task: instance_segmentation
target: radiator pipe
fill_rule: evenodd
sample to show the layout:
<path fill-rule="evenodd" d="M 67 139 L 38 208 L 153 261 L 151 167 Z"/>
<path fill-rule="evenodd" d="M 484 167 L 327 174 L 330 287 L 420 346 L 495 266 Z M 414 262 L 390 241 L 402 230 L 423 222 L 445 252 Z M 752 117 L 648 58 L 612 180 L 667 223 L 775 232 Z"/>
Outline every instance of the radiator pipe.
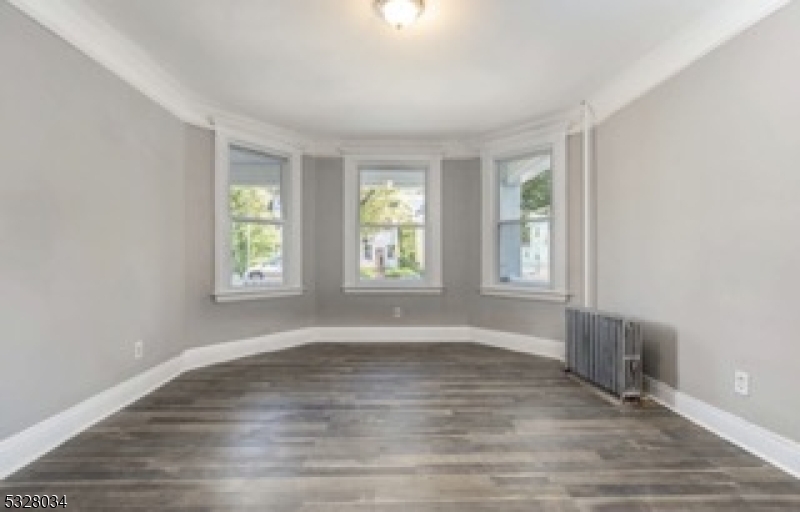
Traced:
<path fill-rule="evenodd" d="M 593 216 L 594 196 L 594 184 L 592 164 L 592 115 L 591 108 L 588 102 L 584 100 L 583 104 L 583 250 L 583 285 L 584 291 L 583 298 L 584 306 L 588 308 L 594 308 L 596 293 L 594 283 L 594 261 L 595 257 L 593 240 L 594 220 Z"/>

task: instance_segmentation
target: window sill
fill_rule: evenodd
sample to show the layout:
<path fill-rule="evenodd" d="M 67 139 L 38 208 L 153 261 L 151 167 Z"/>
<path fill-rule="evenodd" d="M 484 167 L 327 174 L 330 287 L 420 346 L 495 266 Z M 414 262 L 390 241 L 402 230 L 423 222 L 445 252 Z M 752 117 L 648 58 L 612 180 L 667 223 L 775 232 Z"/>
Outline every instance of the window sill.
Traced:
<path fill-rule="evenodd" d="M 387 295 L 441 295 L 445 289 L 440 286 L 397 286 L 393 287 L 389 286 L 343 286 L 342 290 L 347 294 Z"/>
<path fill-rule="evenodd" d="M 483 286 L 480 291 L 481 295 L 493 297 L 557 303 L 566 303 L 572 295 L 565 291 L 531 289 L 527 289 L 519 287 L 501 286 Z"/>
<path fill-rule="evenodd" d="M 216 303 L 227 303 L 248 301 L 297 296 L 303 295 L 304 289 L 298 286 L 284 286 L 286 287 L 265 288 L 245 290 L 228 290 L 214 293 L 213 297 Z"/>

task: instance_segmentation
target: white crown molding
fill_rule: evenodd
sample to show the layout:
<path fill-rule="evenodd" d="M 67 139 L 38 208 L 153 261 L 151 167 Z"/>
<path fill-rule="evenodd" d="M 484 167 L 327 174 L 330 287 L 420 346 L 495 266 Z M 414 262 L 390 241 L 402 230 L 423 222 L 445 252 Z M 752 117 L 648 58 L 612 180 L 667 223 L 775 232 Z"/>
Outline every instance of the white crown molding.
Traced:
<path fill-rule="evenodd" d="M 665 407 L 773 465 L 800 479 L 800 444 L 777 434 L 675 389 L 664 383 L 646 376 L 646 385 L 649 396 Z"/>
<path fill-rule="evenodd" d="M 338 156 L 354 147 L 393 148 L 392 153 L 407 146 L 419 146 L 421 142 L 413 140 L 380 140 L 326 139 L 304 134 L 231 112 L 207 100 L 171 75 L 140 47 L 106 22 L 81 0 L 8 0 L 11 4 L 105 67 L 158 104 L 186 123 L 210 129 L 215 121 L 283 140 L 314 156 Z M 790 0 L 726 0 L 723 6 L 664 43 L 622 72 L 589 98 L 597 123 L 601 122 L 712 50 L 787 4 Z M 576 109 L 569 109 L 508 128 L 494 131 L 472 138 L 428 140 L 425 144 L 439 148 L 439 153 L 448 158 L 471 158 L 479 156 L 480 148 L 497 140 L 521 137 L 546 129 L 548 124 L 565 123 L 570 134 L 581 131 Z"/>
<path fill-rule="evenodd" d="M 470 147 L 476 148 L 480 151 L 500 146 L 525 144 L 526 139 L 537 138 L 558 132 L 573 133 L 573 127 L 578 127 L 574 132 L 580 131 L 581 110 L 576 107 L 555 112 L 512 126 L 488 132 L 470 141 Z"/>
<path fill-rule="evenodd" d="M 477 156 L 478 152 L 477 148 L 458 140 L 425 140 L 403 139 L 354 139 L 332 142 L 317 142 L 315 149 L 318 153 L 333 149 L 330 153 L 338 156 L 351 155 L 367 156 L 372 155 L 433 155 L 452 158 Z"/>
<path fill-rule="evenodd" d="M 598 91 L 590 96 L 589 100 L 597 122 L 601 122 L 644 95 L 657 86 L 742 32 L 788 4 L 790 0 L 726 0 L 721 8 L 713 11 L 670 39 L 659 45 L 652 51 L 628 67 Z"/>
<path fill-rule="evenodd" d="M 208 119 L 199 107 L 203 102 L 194 94 L 153 61 L 144 50 L 123 36 L 96 14 L 81 0 L 8 0 L 18 9 L 103 66 L 156 103 L 183 121 L 193 125 L 208 126 Z"/>
<path fill-rule="evenodd" d="M 298 132 L 274 125 L 262 122 L 246 117 L 229 113 L 213 107 L 206 107 L 209 114 L 210 123 L 215 129 L 221 127 L 233 132 L 247 134 L 252 137 L 278 141 L 286 145 L 305 152 L 312 150 L 315 144 L 314 140 Z"/>

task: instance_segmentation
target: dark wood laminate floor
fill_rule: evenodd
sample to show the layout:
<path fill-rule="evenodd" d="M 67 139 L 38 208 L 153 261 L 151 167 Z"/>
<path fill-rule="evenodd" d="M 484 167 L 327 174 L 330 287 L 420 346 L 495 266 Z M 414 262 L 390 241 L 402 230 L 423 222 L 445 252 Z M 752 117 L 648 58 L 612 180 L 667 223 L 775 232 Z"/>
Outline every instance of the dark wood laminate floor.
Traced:
<path fill-rule="evenodd" d="M 309 346 L 240 360 L 188 373 L 79 436 L 32 465 L 0 483 L 0 494 L 67 494 L 69 510 L 269 511 L 284 512 L 456 512 L 493 511 L 516 512 L 556 511 L 611 512 L 640 511 L 800 511 L 800 482 L 660 407 L 624 408 L 614 405 L 565 376 L 557 362 L 470 344 L 332 344 Z"/>

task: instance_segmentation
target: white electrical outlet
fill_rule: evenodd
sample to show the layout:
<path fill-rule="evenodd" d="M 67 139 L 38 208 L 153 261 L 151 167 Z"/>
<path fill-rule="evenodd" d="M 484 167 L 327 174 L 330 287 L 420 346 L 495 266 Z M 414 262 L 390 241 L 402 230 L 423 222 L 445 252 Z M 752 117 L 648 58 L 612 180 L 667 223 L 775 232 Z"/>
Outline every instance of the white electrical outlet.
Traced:
<path fill-rule="evenodd" d="M 393 309 L 393 317 L 396 318 L 401 318 L 404 316 L 404 312 L 402 308 L 396 305 Z"/>
<path fill-rule="evenodd" d="M 735 371 L 734 384 L 734 389 L 736 393 L 745 396 L 749 396 L 749 374 L 743 371 L 739 370 Z"/>
<path fill-rule="evenodd" d="M 144 341 L 140 340 L 139 340 L 135 342 L 134 343 L 134 358 L 136 359 L 140 359 L 143 357 L 144 353 Z"/>

